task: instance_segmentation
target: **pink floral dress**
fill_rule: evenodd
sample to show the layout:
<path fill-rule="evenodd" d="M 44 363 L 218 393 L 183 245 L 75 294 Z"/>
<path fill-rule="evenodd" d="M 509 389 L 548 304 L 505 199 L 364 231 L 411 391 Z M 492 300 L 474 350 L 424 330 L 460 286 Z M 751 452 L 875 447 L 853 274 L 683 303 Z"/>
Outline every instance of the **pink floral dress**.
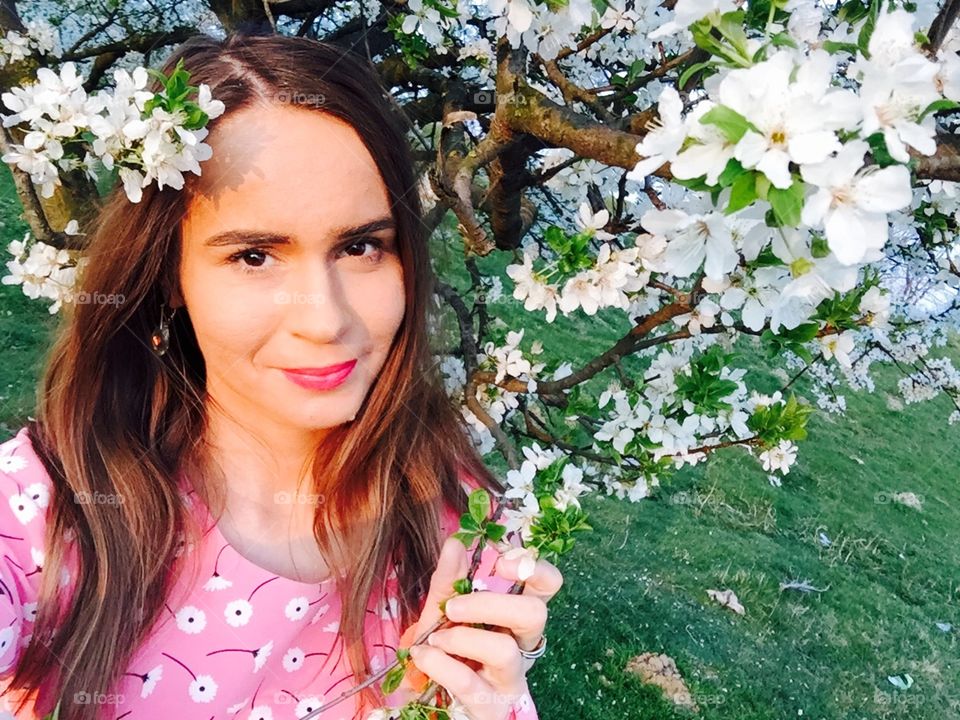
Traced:
<path fill-rule="evenodd" d="M 332 579 L 317 584 L 298 581 L 271 573 L 241 556 L 223 537 L 206 508 L 185 482 L 184 499 L 198 512 L 206 530 L 199 552 L 199 574 L 194 583 L 191 572 L 184 573 L 165 603 L 165 614 L 135 654 L 121 681 L 109 694 L 77 698 L 78 702 L 104 703 L 103 717 L 151 720 L 210 720 L 217 718 L 275 720 L 300 718 L 324 702 L 334 699 L 355 684 L 338 629 L 341 607 Z M 44 558 L 44 525 L 52 484 L 31 444 L 25 427 L 14 436 L 0 445 L 0 720 L 12 719 L 16 703 L 3 693 L 31 634 Z M 374 593 L 367 609 L 365 638 L 374 671 L 393 661 L 400 633 L 395 573 L 389 576 L 383 602 Z M 476 589 L 504 592 L 512 582 L 490 574 L 498 553 L 488 546 L 475 581 Z M 355 695 L 318 716 L 324 720 L 348 720 L 356 713 Z M 528 693 L 514 705 L 511 719 L 537 720 L 537 711 Z M 36 706 L 46 712 L 57 703 L 46 684 L 35 690 Z M 459 528 L 459 516 L 449 508 L 444 520 L 445 536 Z M 72 585 L 72 569 L 64 569 L 61 583 Z M 75 570 L 76 555 L 67 553 Z"/>

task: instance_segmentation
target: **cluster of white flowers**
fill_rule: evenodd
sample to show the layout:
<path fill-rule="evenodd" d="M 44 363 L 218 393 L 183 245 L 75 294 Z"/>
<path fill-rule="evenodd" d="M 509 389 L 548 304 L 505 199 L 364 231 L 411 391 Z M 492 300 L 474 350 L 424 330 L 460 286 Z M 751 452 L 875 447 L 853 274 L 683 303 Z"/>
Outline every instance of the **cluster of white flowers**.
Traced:
<path fill-rule="evenodd" d="M 796 460 L 796 448 L 795 444 L 787 440 L 782 440 L 775 446 L 760 453 L 760 459 L 764 470 L 768 472 L 778 471 L 785 475 Z"/>
<path fill-rule="evenodd" d="M 591 159 L 576 159 L 574 153 L 566 148 L 547 149 L 538 155 L 540 173 L 555 173 L 543 184 L 567 205 L 572 206 L 576 205 L 582 200 L 584 187 L 591 185 L 597 186 L 602 196 L 607 197 L 616 195 L 619 174 L 610 167 Z M 556 170 L 553 169 L 568 162 L 572 163 Z"/>
<path fill-rule="evenodd" d="M 484 346 L 485 360 L 489 360 L 496 369 L 496 383 L 502 382 L 507 375 L 528 382 L 528 391 L 533 392 L 536 388 L 536 382 L 534 376 L 545 366 L 541 363 L 532 363 L 525 355 L 520 346 L 525 330 L 509 331 L 504 345 L 496 346 L 493 342 L 489 342 Z M 535 355 L 542 353 L 543 349 L 541 341 L 537 340 L 532 345 L 530 353 Z"/>
<path fill-rule="evenodd" d="M 530 392 L 536 389 L 536 376 L 545 366 L 531 360 L 529 356 L 543 353 L 541 341 L 534 342 L 528 355 L 519 347 L 524 331 L 508 331 L 505 344 L 500 347 L 489 341 L 476 359 L 479 369 L 495 371 L 498 384 L 508 376 L 525 381 Z M 494 449 L 495 440 L 486 424 L 472 412 L 466 404 L 463 393 L 467 378 L 463 361 L 452 355 L 446 355 L 440 358 L 439 365 L 445 389 L 449 397 L 459 406 L 473 439 L 482 455 Z M 475 399 L 493 421 L 501 426 L 519 406 L 519 393 L 508 390 L 495 384 L 483 384 L 476 387 Z M 497 320 L 495 324 L 500 325 L 502 321 Z"/>
<path fill-rule="evenodd" d="M 849 367 L 852 361 L 850 355 L 854 348 L 855 344 L 855 332 L 848 330 L 838 334 L 822 335 L 819 340 L 823 357 L 828 360 L 834 358 L 843 365 Z"/>
<path fill-rule="evenodd" d="M 960 399 L 960 370 L 954 367 L 949 357 L 927 359 L 923 364 L 923 369 L 900 380 L 897 386 L 907 403 L 913 403 L 932 399 L 944 392 L 956 399 Z"/>
<path fill-rule="evenodd" d="M 76 251 L 57 248 L 39 241 L 29 242 L 31 233 L 27 232 L 22 241 L 11 242 L 6 249 L 15 257 L 5 264 L 10 273 L 2 278 L 2 283 L 7 285 L 20 284 L 26 296 L 32 299 L 44 298 L 54 301 L 49 307 L 50 314 L 57 313 L 63 303 L 73 301 L 73 290 L 77 272 L 86 263 L 86 258 L 79 257 Z M 66 228 L 68 233 L 76 233 L 76 221 L 72 221 Z"/>
<path fill-rule="evenodd" d="M 933 154 L 936 121 L 931 109 L 960 99 L 960 35 L 953 30 L 933 61 L 920 50 L 911 12 L 882 10 L 865 51 L 856 50 L 857 28 L 842 22 L 823 38 L 824 11 L 808 0 L 790 0 L 788 31 L 798 47 L 778 49 L 763 60 L 732 69 L 723 67 L 705 82 L 706 96 L 691 93 L 692 107 L 686 112 L 679 94 L 668 84 L 659 92 L 659 120 L 636 148 L 643 158 L 627 179 L 649 190 L 649 173 L 668 162 L 674 178 L 716 185 L 732 160 L 764 180 L 771 192 L 794 192 L 799 205 L 795 226 L 770 227 L 770 200 L 758 194 L 744 209 L 724 212 L 732 191 L 726 188 L 717 199 L 654 179 L 654 186 L 662 201 L 641 215 L 641 233 L 627 250 L 610 252 L 606 212 L 593 213 L 585 202 L 574 222 L 580 231 L 591 230 L 599 242 L 594 267 L 570 277 L 556 277 L 556 261 L 533 242 L 523 248 L 523 262 L 508 267 L 516 298 L 529 310 L 544 310 L 548 322 L 581 309 L 588 315 L 606 307 L 624 308 L 631 319 L 656 311 L 668 297 L 651 279 L 670 283 L 700 274 L 705 295 L 698 305 L 672 319 L 695 336 L 707 330 L 732 338 L 737 330 L 784 332 L 816 319 L 822 330 L 806 347 L 825 360 L 808 372 L 819 407 L 843 413 L 846 401 L 833 384 L 841 379 L 854 389 L 872 389 L 871 364 L 893 358 L 914 363 L 927 355 L 927 348 L 908 359 L 909 342 L 888 339 L 891 315 L 910 318 L 941 340 L 959 326 L 957 313 L 937 310 L 952 303 L 960 287 L 960 256 L 954 236 L 941 221 L 960 223 L 960 194 L 955 183 L 936 181 L 912 187 L 907 146 L 921 154 Z M 587 160 L 556 173 L 546 184 L 566 200 L 579 199 L 585 184 L 594 184 L 606 198 L 617 193 L 615 183 L 599 164 L 582 177 Z M 824 302 L 852 292 L 863 282 L 866 269 L 879 271 L 881 283 L 861 292 L 855 330 L 828 327 L 815 316 Z M 599 436 L 620 450 L 646 421 L 647 403 L 618 412 L 619 424 L 609 420 Z M 711 13 L 735 9 L 733 3 L 679 0 L 675 11 L 678 24 L 665 29 L 663 37 Z M 912 398 L 955 393 L 950 382 L 930 371 L 916 373 L 901 386 Z M 677 417 L 663 449 L 691 447 Z M 542 153 L 543 171 L 570 157 L 563 149 Z M 932 221 L 922 243 L 914 213 L 918 209 Z M 742 134 L 732 140 L 724 123 L 743 121 Z M 750 38 L 745 57 L 752 57 L 762 41 Z M 619 264 L 606 273 L 600 269 L 613 258 Z M 643 206 L 647 198 L 637 192 L 634 201 Z M 807 365 L 787 350 L 783 357 Z M 621 286 L 610 288 L 610 278 L 620 278 Z"/>
<path fill-rule="evenodd" d="M 764 175 L 773 187 L 785 191 L 797 181 L 794 165 L 809 189 L 803 205 L 802 221 L 807 228 L 823 228 L 830 250 L 846 265 L 878 260 L 888 235 L 887 214 L 911 203 L 911 183 L 908 168 L 896 164 L 882 168 L 864 161 L 870 147 L 864 138 L 881 131 L 890 155 L 899 162 L 908 162 L 905 143 L 928 155 L 935 151 L 933 114 L 919 119 L 924 110 L 938 99 L 960 100 L 953 77 L 937 83 L 937 77 L 948 69 L 924 57 L 914 43 L 911 13 L 900 10 L 881 14 L 870 42 L 870 60 L 859 55 L 846 69 L 849 89 L 831 84 L 843 59 L 820 48 L 782 49 L 766 60 L 751 66 L 718 73 L 707 81 L 708 95 L 684 115 L 682 102 L 675 88 L 667 87 L 660 96 L 658 122 L 636 147 L 641 159 L 630 175 L 638 181 L 666 162 L 677 179 L 703 178 L 714 186 L 732 158 Z M 736 143 L 714 120 L 728 110 L 747 122 Z M 712 267 L 714 276 L 723 269 L 719 258 Z M 905 69 L 897 75 L 890 67 Z"/>
<path fill-rule="evenodd" d="M 36 82 L 15 88 L 2 94 L 2 101 L 13 114 L 2 115 L 4 127 L 17 126 L 25 133 L 22 144 L 15 144 L 1 159 L 28 173 L 44 197 L 51 197 L 61 181 L 60 172 L 81 168 L 94 180 L 98 161 L 109 170 L 116 166 L 130 202 L 140 202 L 143 188 L 155 180 L 160 189 L 167 185 L 180 190 L 183 186 L 183 172 L 201 173 L 199 162 L 211 157 L 211 147 L 202 141 L 208 133 L 206 127 L 190 130 L 183 127 L 187 119 L 183 112 L 168 112 L 157 106 L 148 114 L 144 107 L 155 95 L 146 89 L 148 74 L 144 68 L 136 68 L 132 74 L 122 69 L 114 71 L 115 87 L 88 95 L 74 64 L 67 61 L 60 69 L 59 74 L 48 68 L 38 69 Z M 210 119 L 224 112 L 223 102 L 212 99 L 209 87 L 201 83 L 197 103 Z M 93 133 L 95 139 L 89 144 L 84 138 L 84 133 Z"/>
<path fill-rule="evenodd" d="M 658 351 L 643 376 L 644 382 L 633 395 L 613 384 L 600 394 L 598 406 L 602 410 L 612 401 L 614 406 L 593 438 L 597 443 L 610 444 L 621 455 L 643 455 L 648 452 L 654 462 L 668 457 L 676 467 L 701 462 L 705 457 L 705 450 L 726 440 L 739 441 L 753 437 L 746 421 L 760 401 L 756 395 L 749 397 L 743 378 L 746 370 L 726 367 L 721 369 L 718 379 L 732 383 L 731 390 L 723 400 L 727 406 L 713 413 L 698 410 L 691 401 L 680 394 L 678 378 L 691 374 L 691 358 L 696 348 L 714 340 L 692 339 Z M 655 473 L 651 473 L 644 479 L 653 486 L 659 483 Z M 768 402 L 783 403 L 778 394 Z M 595 443 L 594 450 L 602 452 L 605 448 Z"/>
<path fill-rule="evenodd" d="M 639 241 L 633 248 L 617 249 L 611 243 L 603 242 L 592 267 L 581 271 L 564 281 L 562 287 L 549 282 L 550 266 L 542 270 L 534 270 L 533 262 L 539 257 L 539 248 L 535 245 L 525 246 L 523 253 L 523 263 L 507 266 L 506 273 L 515 283 L 513 298 L 524 301 L 526 311 L 545 309 L 547 322 L 554 322 L 558 309 L 566 316 L 581 308 L 586 315 L 595 315 L 601 308 L 616 307 L 626 311 L 631 305 L 631 295 L 643 289 L 649 280 L 650 270 L 645 266 L 647 246 Z M 609 221 L 609 210 L 603 209 L 595 214 L 585 201 L 580 207 L 576 221 L 579 230 L 599 239 L 611 239 L 614 237 L 600 229 Z"/>
<path fill-rule="evenodd" d="M 469 21 L 479 18 L 490 21 L 490 30 L 498 37 L 506 37 L 514 49 L 523 46 L 549 60 L 555 58 L 562 48 L 576 46 L 577 38 L 582 28 L 590 25 L 595 10 L 590 0 L 570 0 L 560 10 L 552 11 L 547 4 L 529 0 L 490 0 L 478 6 L 462 0 L 458 0 L 452 7 L 443 0 L 410 0 L 408 4 L 410 12 L 401 23 L 401 30 L 407 34 L 416 33 L 440 54 L 446 53 L 445 39 L 454 36 L 469 37 Z M 621 27 L 630 27 L 632 16 L 622 10 L 604 13 L 604 22 Z"/>
<path fill-rule="evenodd" d="M 56 56 L 60 54 L 58 37 L 51 25 L 42 19 L 28 20 L 24 23 L 26 33 L 21 33 L 10 29 L 0 40 L 0 66 L 20 61 L 28 57 L 32 54 Z"/>
<path fill-rule="evenodd" d="M 525 458 L 518 469 L 508 471 L 505 481 L 506 489 L 503 497 L 515 501 L 515 506 L 506 508 L 502 516 L 507 532 L 518 532 L 524 541 L 531 539 L 531 529 L 541 512 L 540 503 L 535 493 L 535 480 L 537 473 L 549 467 L 555 462 L 566 457 L 562 451 L 556 448 L 545 449 L 535 442 L 531 445 L 522 447 L 522 451 Z M 584 475 L 594 473 L 593 468 L 584 469 L 568 462 L 563 465 L 560 475 L 562 482 L 553 495 L 554 507 L 561 512 L 570 506 L 580 507 L 579 498 L 589 491 L 589 486 L 583 483 Z"/>

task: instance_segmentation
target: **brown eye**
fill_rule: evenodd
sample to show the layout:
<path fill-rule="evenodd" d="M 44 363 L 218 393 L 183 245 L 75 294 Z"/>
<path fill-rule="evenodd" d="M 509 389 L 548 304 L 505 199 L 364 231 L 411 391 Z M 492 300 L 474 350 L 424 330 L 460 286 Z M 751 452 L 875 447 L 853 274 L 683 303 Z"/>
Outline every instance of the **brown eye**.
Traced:
<path fill-rule="evenodd" d="M 252 261 L 245 263 L 259 268 L 264 263 L 266 258 L 266 254 L 258 250 L 250 250 L 244 252 L 241 256 L 241 258 Z"/>
<path fill-rule="evenodd" d="M 246 272 L 252 272 L 264 266 L 268 258 L 272 257 L 269 252 L 255 248 L 246 248 L 231 255 L 226 259 L 229 263 L 238 265 L 240 270 Z"/>
<path fill-rule="evenodd" d="M 343 246 L 343 251 L 349 255 L 370 262 L 374 262 L 378 261 L 384 249 L 384 244 L 382 240 L 372 238 L 363 238 L 352 241 L 348 244 Z M 373 248 L 373 252 L 368 255 L 365 251 L 365 246 L 369 246 Z"/>

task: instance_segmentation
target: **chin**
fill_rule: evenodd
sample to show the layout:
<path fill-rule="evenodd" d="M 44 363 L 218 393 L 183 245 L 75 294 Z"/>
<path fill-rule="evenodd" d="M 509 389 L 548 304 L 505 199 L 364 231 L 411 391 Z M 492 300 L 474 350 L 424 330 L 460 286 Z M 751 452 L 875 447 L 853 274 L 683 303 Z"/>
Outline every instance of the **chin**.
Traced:
<path fill-rule="evenodd" d="M 320 412 L 312 414 L 304 414 L 287 419 L 303 430 L 324 430 L 333 428 L 353 421 L 359 412 L 359 408 L 350 403 L 348 407 L 344 407 L 345 403 L 337 403 L 336 412 Z"/>

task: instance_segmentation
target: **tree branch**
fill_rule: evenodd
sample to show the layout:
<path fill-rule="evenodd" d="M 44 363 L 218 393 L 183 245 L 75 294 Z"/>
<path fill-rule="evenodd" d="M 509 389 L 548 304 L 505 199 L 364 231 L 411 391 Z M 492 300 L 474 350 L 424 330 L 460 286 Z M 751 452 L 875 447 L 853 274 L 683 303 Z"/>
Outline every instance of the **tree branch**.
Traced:
<path fill-rule="evenodd" d="M 951 27 L 960 13 L 960 0 L 945 0 L 944 4 L 933 21 L 927 34 L 928 42 L 923 49 L 932 57 L 936 55 L 947 35 Z"/>
<path fill-rule="evenodd" d="M 936 138 L 937 146 L 936 152 L 931 156 L 925 156 L 912 152 L 912 156 L 918 160 L 916 171 L 917 178 L 942 180 L 960 182 L 960 139 L 955 135 L 938 134 Z"/>

